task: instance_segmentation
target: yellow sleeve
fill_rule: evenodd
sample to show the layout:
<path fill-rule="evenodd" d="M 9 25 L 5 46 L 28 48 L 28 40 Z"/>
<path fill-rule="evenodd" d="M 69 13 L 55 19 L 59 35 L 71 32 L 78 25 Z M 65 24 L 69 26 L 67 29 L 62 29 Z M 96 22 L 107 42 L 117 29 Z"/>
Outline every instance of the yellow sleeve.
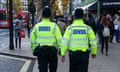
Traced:
<path fill-rule="evenodd" d="M 70 33 L 70 27 L 66 27 L 68 28 L 66 29 L 61 42 L 61 56 L 64 56 L 65 55 L 69 45 L 69 41 Z"/>
<path fill-rule="evenodd" d="M 57 45 L 59 49 L 60 47 L 62 36 L 59 28 L 56 24 L 56 29 L 55 36 L 57 41 Z"/>
<path fill-rule="evenodd" d="M 97 54 L 97 46 L 98 48 L 97 44 L 97 40 L 95 35 L 91 27 L 88 27 L 88 34 L 89 42 L 91 46 L 91 53 L 95 55 Z"/>
<path fill-rule="evenodd" d="M 34 29 L 33 27 L 32 31 L 30 35 L 31 45 L 32 51 L 34 51 L 36 46 L 37 46 L 36 41 L 36 26 L 34 26 Z"/>

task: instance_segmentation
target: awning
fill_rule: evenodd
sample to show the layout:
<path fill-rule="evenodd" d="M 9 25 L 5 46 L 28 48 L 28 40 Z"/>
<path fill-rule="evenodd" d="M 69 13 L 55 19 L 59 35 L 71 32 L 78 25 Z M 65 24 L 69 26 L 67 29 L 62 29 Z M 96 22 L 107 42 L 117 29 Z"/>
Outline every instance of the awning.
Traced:
<path fill-rule="evenodd" d="M 98 2 L 96 1 L 93 2 L 87 5 L 80 7 L 81 8 L 84 10 L 89 8 L 91 6 L 95 4 L 96 3 Z"/>
<path fill-rule="evenodd" d="M 88 10 L 97 10 L 97 1 L 96 3 L 89 7 L 88 6 Z"/>

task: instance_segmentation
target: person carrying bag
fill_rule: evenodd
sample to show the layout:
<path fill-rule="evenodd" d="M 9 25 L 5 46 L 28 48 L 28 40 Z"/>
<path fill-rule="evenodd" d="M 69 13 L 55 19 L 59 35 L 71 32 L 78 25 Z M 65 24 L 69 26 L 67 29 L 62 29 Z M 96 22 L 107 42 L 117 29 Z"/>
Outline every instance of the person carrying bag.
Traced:
<path fill-rule="evenodd" d="M 18 31 L 20 38 L 25 38 L 25 31 L 23 29 L 19 29 Z"/>

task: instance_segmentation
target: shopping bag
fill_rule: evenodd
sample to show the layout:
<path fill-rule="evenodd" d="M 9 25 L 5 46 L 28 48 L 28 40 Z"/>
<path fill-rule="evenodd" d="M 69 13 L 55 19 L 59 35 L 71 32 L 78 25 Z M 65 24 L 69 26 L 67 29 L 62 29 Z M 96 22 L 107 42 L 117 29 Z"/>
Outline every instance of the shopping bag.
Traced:
<path fill-rule="evenodd" d="M 19 29 L 18 34 L 19 32 L 19 36 L 22 38 L 25 38 L 25 33 L 23 29 Z"/>

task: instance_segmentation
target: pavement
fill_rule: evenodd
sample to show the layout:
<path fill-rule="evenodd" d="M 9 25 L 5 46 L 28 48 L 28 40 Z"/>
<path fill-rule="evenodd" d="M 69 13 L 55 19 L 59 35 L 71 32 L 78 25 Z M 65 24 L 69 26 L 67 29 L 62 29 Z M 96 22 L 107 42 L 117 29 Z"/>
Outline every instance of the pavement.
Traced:
<path fill-rule="evenodd" d="M 33 70 L 36 59 L 37 58 L 33 56 L 32 53 L 30 46 L 30 40 L 27 38 L 23 38 L 22 41 L 22 45 L 21 49 L 17 48 L 14 48 L 14 50 L 9 50 L 9 45 L 5 46 L 5 47 L 0 49 L 0 58 L 3 58 L 1 59 L 0 59 L 1 63 L 0 61 L 0 70 L 3 70 L 1 71 L 0 72 L 34 72 L 31 70 Z M 7 67 L 5 66 L 7 63 Z"/>
<path fill-rule="evenodd" d="M 21 49 L 17 48 L 16 50 L 16 48 L 13 50 L 9 50 L 9 48 L 7 45 L 6 48 L 1 49 L 0 52 L 0 70 L 3 70 L 1 71 L 0 72 L 39 72 L 37 66 L 38 66 L 37 63 L 36 57 L 33 56 L 32 53 L 30 46 L 30 42 L 29 37 L 28 39 L 27 37 L 22 39 L 22 47 Z M 116 43 L 115 40 L 113 43 L 109 43 L 109 54 L 107 57 L 105 54 L 101 54 L 100 52 L 100 48 L 98 48 L 98 53 L 96 59 L 91 59 L 90 57 L 89 68 L 89 72 L 120 72 L 120 43 Z M 63 64 L 60 60 L 60 56 L 57 57 L 59 58 L 58 65 L 58 71 L 56 72 L 69 72 L 69 62 L 68 55 L 66 55 L 66 59 L 64 63 Z M 9 65 L 8 67 L 7 65 L 8 63 Z M 7 66 L 7 68 L 5 67 Z"/>

